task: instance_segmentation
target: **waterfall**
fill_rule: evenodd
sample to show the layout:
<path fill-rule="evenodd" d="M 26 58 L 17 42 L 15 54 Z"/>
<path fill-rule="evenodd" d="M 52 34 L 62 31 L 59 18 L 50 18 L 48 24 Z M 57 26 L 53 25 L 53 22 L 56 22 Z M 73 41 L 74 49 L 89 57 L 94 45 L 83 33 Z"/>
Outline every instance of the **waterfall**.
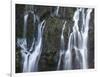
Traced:
<path fill-rule="evenodd" d="M 62 28 L 61 39 L 61 47 L 59 55 L 59 59 L 57 69 L 58 71 L 60 68 L 60 67 L 62 56 L 64 53 L 65 49 L 64 44 L 65 46 L 64 41 L 64 31 L 66 23 L 66 21 L 65 21 Z"/>
<path fill-rule="evenodd" d="M 43 7 L 30 5 L 26 5 L 26 7 L 22 9 L 24 9 L 24 15 L 18 13 L 18 16 L 22 15 L 23 17 L 24 24 L 23 22 L 23 28 L 22 27 L 22 26 L 16 29 L 17 30 L 18 34 L 16 34 L 17 43 L 16 51 L 19 53 L 15 55 L 17 55 L 18 56 L 17 58 L 15 58 L 19 60 L 15 62 L 18 64 L 17 70 L 23 72 L 33 72 L 49 70 L 51 71 L 56 69 L 57 70 L 63 70 L 82 69 L 87 69 L 92 66 L 87 63 L 92 60 L 90 60 L 88 61 L 88 52 L 90 53 L 89 55 L 91 55 L 92 54 L 88 51 L 88 37 L 91 36 L 87 34 L 89 34 L 89 27 L 92 10 L 93 9 L 87 8 L 76 8 L 76 11 L 75 8 L 70 8 L 70 9 L 57 6 L 55 7 L 49 7 L 45 8 L 43 5 Z M 21 32 L 18 32 L 19 31 L 23 31 L 21 39 L 20 36 Z M 21 19 L 21 17 L 18 18 L 16 17 L 18 21 L 19 22 Z M 19 69 L 21 65 L 19 64 L 22 64 L 22 70 Z M 66 14 L 70 16 L 66 17 L 68 16 L 65 16 Z M 18 25 L 22 25 L 18 23 L 17 26 Z M 20 28 L 21 28 L 24 30 L 18 29 Z M 21 58 L 21 63 L 19 62 L 18 61 L 20 61 Z M 21 57 L 19 57 L 20 56 L 19 54 L 21 54 Z M 90 49 L 91 51 L 91 46 Z M 40 58 L 41 55 L 41 60 Z M 19 10 L 18 8 L 17 10 Z M 73 11 L 75 10 L 75 12 Z M 62 15 L 63 13 L 64 15 Z M 73 18 L 72 16 L 73 14 Z M 44 33 L 45 31 L 45 35 Z M 19 50 L 20 48 L 20 52 Z M 43 49 L 43 53 L 42 51 Z M 42 52 L 42 56 L 41 54 Z M 49 9 L 51 10 L 48 10 Z M 74 12 L 74 15 L 73 13 Z M 72 14 L 69 14 L 70 13 Z M 22 21 L 21 22 L 22 24 Z M 18 51 L 17 49 L 18 48 Z M 39 67 L 41 68 L 38 68 Z"/>
<path fill-rule="evenodd" d="M 25 12 L 24 19 L 24 27 L 23 38 L 17 38 L 17 44 L 21 49 L 22 60 L 23 62 L 22 61 L 23 67 L 23 72 L 29 72 L 38 71 L 38 64 L 42 50 L 42 41 L 43 33 L 46 22 L 45 20 L 41 21 L 39 21 L 39 17 L 35 14 L 34 15 L 34 11 L 31 11 L 29 8 L 29 12 L 28 10 L 26 14 Z M 32 12 L 33 18 L 34 23 L 36 23 L 38 24 L 34 26 L 37 26 L 37 33 L 36 31 L 37 37 L 34 37 L 34 33 L 33 32 L 33 37 L 32 40 L 33 38 L 31 45 L 31 46 L 29 49 L 27 45 L 29 44 L 28 43 L 27 40 L 28 42 L 27 38 L 29 37 L 26 36 L 27 28 L 28 24 L 27 26 L 27 20 L 30 12 L 31 14 Z"/>
<path fill-rule="evenodd" d="M 29 69 L 28 70 L 33 72 L 34 71 L 38 71 L 38 64 L 40 57 L 42 49 L 42 38 L 43 32 L 45 25 L 45 20 L 42 21 L 42 22 L 38 24 L 38 35 L 35 47 L 35 49 L 31 55 L 30 54 L 29 65 Z"/>
<path fill-rule="evenodd" d="M 83 8 L 81 9 L 77 9 L 74 14 L 73 19 L 74 23 L 73 30 L 70 34 L 69 36 L 68 47 L 66 51 L 65 50 L 64 65 L 64 69 L 72 69 L 73 68 L 72 65 L 72 57 L 73 59 L 72 54 L 75 50 L 75 62 L 77 62 L 77 64 L 76 69 L 77 67 L 81 69 L 85 69 L 88 68 L 88 57 L 87 53 L 88 55 L 87 43 L 88 39 L 88 35 L 89 25 L 90 15 L 92 11 L 92 9 L 87 9 L 85 14 L 85 12 Z M 82 25 L 79 25 L 80 15 L 82 12 Z M 78 29 L 81 28 L 80 30 Z"/>
<path fill-rule="evenodd" d="M 27 24 L 28 14 L 25 14 L 24 19 L 24 29 L 23 36 L 25 39 L 26 35 L 26 30 Z"/>
<path fill-rule="evenodd" d="M 59 11 L 60 7 L 58 6 L 54 8 L 52 8 L 53 12 L 51 12 L 51 16 L 59 16 Z"/>
<path fill-rule="evenodd" d="M 59 8 L 61 7 L 57 6 L 55 11 L 55 15 L 58 16 L 59 10 Z"/>

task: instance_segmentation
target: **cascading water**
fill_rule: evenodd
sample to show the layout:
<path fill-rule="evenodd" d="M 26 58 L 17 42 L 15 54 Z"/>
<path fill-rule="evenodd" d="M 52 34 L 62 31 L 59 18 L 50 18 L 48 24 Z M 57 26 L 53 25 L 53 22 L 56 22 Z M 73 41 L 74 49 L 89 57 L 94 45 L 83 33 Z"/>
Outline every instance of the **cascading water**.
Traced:
<path fill-rule="evenodd" d="M 35 12 L 30 10 L 24 15 L 24 27 L 23 38 L 20 39 L 19 37 L 17 40 L 18 47 L 19 45 L 21 47 L 21 51 L 23 62 L 22 61 L 23 65 L 23 72 L 29 72 L 38 71 L 38 64 L 42 50 L 41 47 L 42 49 L 42 41 L 43 33 L 46 22 L 45 20 L 41 21 L 40 23 L 39 18 L 38 16 L 33 13 Z M 28 12 L 31 12 L 33 15 L 33 19 L 34 23 L 36 23 L 38 24 L 34 26 L 37 26 L 37 37 L 31 38 L 33 39 L 31 45 L 31 46 L 29 49 L 27 45 L 28 45 L 26 33 L 27 32 L 27 28 L 28 24 L 27 26 L 27 21 L 29 13 Z M 33 35 L 34 37 L 34 32 Z"/>
<path fill-rule="evenodd" d="M 61 47 L 59 55 L 59 59 L 57 69 L 58 71 L 60 68 L 60 66 L 63 53 L 64 55 L 65 50 L 64 37 L 64 31 L 66 23 L 66 20 L 63 25 L 61 36 Z"/>
<path fill-rule="evenodd" d="M 59 8 L 59 6 L 56 8 L 55 15 L 58 16 L 60 6 Z"/>
<path fill-rule="evenodd" d="M 87 60 L 88 54 L 87 56 L 88 51 L 87 47 L 88 35 L 89 25 L 90 15 L 92 11 L 92 9 L 87 9 L 86 12 L 86 14 L 84 10 L 85 9 L 77 9 L 74 14 L 73 20 L 74 22 L 73 30 L 70 34 L 68 43 L 68 47 L 66 51 L 65 52 L 64 65 L 64 69 L 72 69 L 73 68 L 72 65 L 72 57 L 73 59 L 72 54 L 75 50 L 75 60 L 77 63 L 76 69 L 77 68 L 85 69 L 88 68 L 88 58 Z M 79 20 L 80 17 L 80 13 L 82 13 L 82 26 L 78 24 L 80 19 Z M 80 31 L 79 29 L 80 26 Z"/>
<path fill-rule="evenodd" d="M 37 41 L 36 42 L 35 49 L 32 53 L 29 58 L 29 71 L 33 71 L 31 72 L 36 71 L 38 70 L 38 64 L 40 57 L 42 49 L 41 50 L 42 46 L 42 38 L 43 32 L 45 25 L 45 20 L 42 21 L 42 22 L 38 24 L 38 32 Z"/>
<path fill-rule="evenodd" d="M 57 6 L 54 11 L 51 15 L 54 16 L 59 16 L 59 11 L 60 7 L 58 6 Z"/>

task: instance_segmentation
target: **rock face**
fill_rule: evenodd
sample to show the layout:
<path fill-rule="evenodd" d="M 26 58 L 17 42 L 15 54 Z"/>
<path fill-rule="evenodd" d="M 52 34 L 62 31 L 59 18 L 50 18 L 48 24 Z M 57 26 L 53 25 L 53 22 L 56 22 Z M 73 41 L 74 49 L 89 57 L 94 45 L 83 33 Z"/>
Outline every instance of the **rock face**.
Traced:
<path fill-rule="evenodd" d="M 67 7 L 60 7 L 58 14 L 58 16 L 52 15 L 54 11 L 54 9 L 57 7 L 51 6 L 53 7 L 47 6 L 40 6 L 34 5 L 36 6 L 31 5 L 29 6 L 33 6 L 34 10 L 34 13 L 38 15 L 40 19 L 41 22 L 44 18 L 46 21 L 46 25 L 44 31 L 43 38 L 43 42 L 42 51 L 38 65 L 38 71 L 53 71 L 57 70 L 57 65 L 59 57 L 60 45 L 60 39 L 63 23 L 64 25 L 64 21 L 68 21 L 67 22 L 65 26 L 64 34 L 65 44 L 65 49 L 67 49 L 69 34 L 70 32 L 71 34 L 73 23 L 73 16 L 76 9 L 77 8 Z M 89 25 L 89 30 L 88 47 L 88 60 L 89 68 L 94 68 L 94 10 L 93 10 L 91 15 L 91 19 Z M 23 30 L 24 20 L 25 6 L 27 5 L 24 5 L 16 4 L 16 41 L 17 39 L 18 38 L 22 38 L 23 36 L 23 32 L 24 32 Z M 33 21 L 32 15 L 30 14 L 28 19 L 28 23 L 29 27 L 27 27 L 27 37 L 29 42 L 30 42 L 28 46 L 30 47 L 31 41 L 33 37 L 32 35 L 34 35 L 36 27 L 34 22 Z M 15 62 L 16 66 L 16 73 L 21 73 L 22 71 L 22 62 L 21 58 L 22 59 L 20 51 L 20 47 L 17 46 L 17 40 L 16 42 L 16 64 Z M 76 53 L 73 53 L 73 57 L 74 55 Z M 63 61 L 61 61 L 62 63 L 63 65 Z M 63 66 L 62 64 L 61 69 Z"/>
<path fill-rule="evenodd" d="M 94 44 L 95 40 L 93 39 L 95 38 L 94 35 L 94 29 L 95 29 L 94 25 L 95 27 L 94 22 L 94 9 L 93 12 L 92 11 L 91 16 L 89 28 L 89 32 L 88 36 L 89 34 L 88 43 L 88 52 L 89 50 L 88 55 L 89 53 L 88 60 L 89 68 L 94 68 L 95 62 L 94 58 L 95 60 L 94 56 L 95 54 L 95 50 L 94 46 L 95 48 Z"/>

